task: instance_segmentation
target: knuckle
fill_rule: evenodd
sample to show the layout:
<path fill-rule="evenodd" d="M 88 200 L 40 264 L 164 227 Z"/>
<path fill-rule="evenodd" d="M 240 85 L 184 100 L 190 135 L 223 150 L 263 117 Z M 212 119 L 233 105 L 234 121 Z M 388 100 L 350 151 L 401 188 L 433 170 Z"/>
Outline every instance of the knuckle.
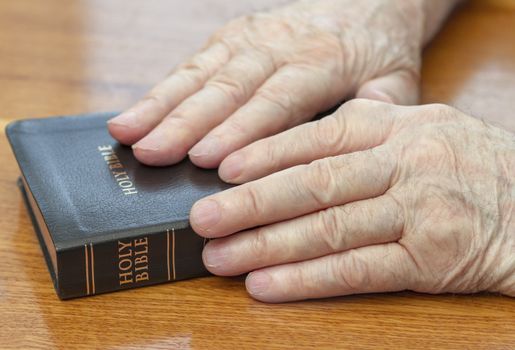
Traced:
<path fill-rule="evenodd" d="M 198 55 L 193 58 L 189 66 L 190 68 L 194 70 L 196 69 L 202 71 L 202 72 L 211 73 L 208 69 L 208 67 L 215 65 L 216 61 L 217 61 L 217 57 L 215 56 L 203 54 L 204 55 Z"/>
<path fill-rule="evenodd" d="M 319 207 L 324 208 L 330 206 L 332 197 L 334 196 L 333 192 L 335 188 L 334 185 L 333 169 L 328 159 L 324 159 L 320 160 L 317 160 L 309 164 L 308 166 L 307 176 L 303 177 L 304 181 L 304 188 Z"/>
<path fill-rule="evenodd" d="M 227 119 L 223 124 L 223 132 L 220 136 L 231 134 L 245 135 L 249 133 L 249 131 L 246 126 L 239 121 L 232 119 Z"/>
<path fill-rule="evenodd" d="M 374 140 L 372 144 L 376 145 L 385 141 L 392 133 L 394 129 L 399 127 L 398 122 L 404 114 L 404 110 L 399 106 L 374 100 L 364 99 L 352 99 L 341 106 L 334 115 L 340 122 L 345 124 L 340 128 L 347 132 L 347 136 L 352 136 L 352 141 L 362 145 L 368 143 L 367 139 Z M 364 137 L 368 135 L 374 135 L 374 137 Z M 345 128 L 349 128 L 348 132 Z"/>
<path fill-rule="evenodd" d="M 328 250 L 332 252 L 340 251 L 342 248 L 346 247 L 345 236 L 345 230 L 342 226 L 346 225 L 339 219 L 341 219 L 337 210 L 333 207 L 319 212 L 317 216 L 315 232 L 319 232 L 322 240 Z"/>
<path fill-rule="evenodd" d="M 206 69 L 198 65 L 192 63 L 188 63 L 180 67 L 176 74 L 181 78 L 187 80 L 191 82 L 195 85 L 202 85 L 206 79 L 210 74 Z"/>
<path fill-rule="evenodd" d="M 292 282 L 288 289 L 300 291 L 308 291 L 316 288 L 319 284 L 314 277 L 308 277 L 308 274 L 306 272 L 306 267 L 303 268 L 299 266 L 292 270 L 289 280 Z"/>
<path fill-rule="evenodd" d="M 206 85 L 217 89 L 224 95 L 231 100 L 234 104 L 239 106 L 244 103 L 247 99 L 248 94 L 245 85 L 241 82 L 230 78 L 222 74 L 215 76 L 212 80 L 208 81 Z"/>
<path fill-rule="evenodd" d="M 159 88 L 157 87 L 153 89 L 145 96 L 144 96 L 142 100 L 146 102 L 147 100 L 155 105 L 156 105 L 160 108 L 165 109 L 167 104 L 166 101 L 163 96 L 166 96 L 165 92 L 164 92 Z"/>
<path fill-rule="evenodd" d="M 272 35 L 276 35 L 280 34 L 281 36 L 292 37 L 297 33 L 298 29 L 294 25 L 292 21 L 282 20 L 279 21 L 274 17 L 267 13 L 259 13 L 256 15 L 256 19 L 261 21 L 267 26 L 262 30 L 266 30 L 266 33 Z"/>
<path fill-rule="evenodd" d="M 253 234 L 253 237 L 250 241 L 250 252 L 255 262 L 259 265 L 263 261 L 267 261 L 266 257 L 270 250 L 270 243 L 268 237 L 263 229 L 264 228 L 257 228 Z"/>
<path fill-rule="evenodd" d="M 318 147 L 322 150 L 337 152 L 343 148 L 342 143 L 344 130 L 344 124 L 343 119 L 338 119 L 334 116 L 331 115 L 323 118 L 319 121 L 315 122 L 315 129 L 313 135 L 314 137 L 315 147 Z"/>
<path fill-rule="evenodd" d="M 275 72 L 279 69 L 280 65 L 273 50 L 269 48 L 264 45 L 253 45 L 251 53 L 255 56 L 259 58 L 254 60 L 255 64 L 260 70 L 262 74 L 261 77 L 263 81 L 270 76 L 273 72 Z"/>
<path fill-rule="evenodd" d="M 339 119 L 344 119 L 357 116 L 361 119 L 366 119 L 370 122 L 379 123 L 387 123 L 380 128 L 380 130 L 384 129 L 388 125 L 393 121 L 397 119 L 399 115 L 402 115 L 403 110 L 399 106 L 379 101 L 360 98 L 356 98 L 346 102 L 337 110 L 336 115 Z"/>
<path fill-rule="evenodd" d="M 224 49 L 226 56 L 224 57 L 231 57 L 235 56 L 240 49 L 239 49 L 241 45 L 238 39 L 234 34 L 230 32 L 225 27 L 218 30 L 210 37 L 209 41 L 211 44 L 215 43 Z"/>
<path fill-rule="evenodd" d="M 284 154 L 284 150 L 278 147 L 278 145 L 273 142 L 265 142 L 265 152 L 266 162 L 269 168 L 274 169 L 280 168 L 281 160 L 280 154 Z"/>
<path fill-rule="evenodd" d="M 352 99 L 343 104 L 341 108 L 339 110 L 340 113 L 354 113 L 368 109 L 369 107 L 375 103 L 380 103 L 375 101 L 366 99 L 362 99 L 356 98 L 357 99 Z"/>
<path fill-rule="evenodd" d="M 286 283 L 285 289 L 286 289 L 285 293 L 290 293 L 290 291 L 293 291 L 306 290 L 307 286 L 306 283 L 306 279 L 302 270 L 302 268 L 298 267 L 294 267 L 290 272 L 288 278 L 288 283 Z"/>
<path fill-rule="evenodd" d="M 225 46 L 228 50 L 231 55 L 235 55 L 241 49 L 243 41 L 242 38 L 246 28 L 248 28 L 252 20 L 252 16 L 243 16 L 241 17 L 235 18 L 229 21 L 222 27 L 215 31 L 211 36 L 210 41 L 219 43 Z"/>
<path fill-rule="evenodd" d="M 365 289 L 370 283 L 370 273 L 367 262 L 360 255 L 357 250 L 350 250 L 343 254 L 333 261 L 330 270 L 335 279 L 335 283 L 343 289 L 347 290 L 351 293 L 355 292 L 359 292 Z"/>
<path fill-rule="evenodd" d="M 255 96 L 262 99 L 278 108 L 281 113 L 287 115 L 289 119 L 293 112 L 293 101 L 290 92 L 281 87 L 275 86 L 270 86 L 266 88 L 262 88 L 258 89 Z"/>
<path fill-rule="evenodd" d="M 244 190 L 244 198 L 246 198 L 246 205 L 247 211 L 250 211 L 249 215 L 256 216 L 260 216 L 263 214 L 264 202 L 262 196 L 258 190 L 253 185 L 243 186 Z"/>

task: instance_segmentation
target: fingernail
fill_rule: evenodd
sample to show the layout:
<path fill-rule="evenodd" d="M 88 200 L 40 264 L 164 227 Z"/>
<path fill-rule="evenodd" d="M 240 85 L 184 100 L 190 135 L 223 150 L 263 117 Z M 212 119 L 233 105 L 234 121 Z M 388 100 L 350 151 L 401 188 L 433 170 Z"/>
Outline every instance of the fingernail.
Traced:
<path fill-rule="evenodd" d="M 222 245 L 213 242 L 209 243 L 204 250 L 204 255 L 203 253 L 204 261 L 206 267 L 211 268 L 217 268 L 221 266 L 225 265 L 228 260 L 228 250 Z"/>
<path fill-rule="evenodd" d="M 271 276 L 265 272 L 259 271 L 257 272 L 253 272 L 248 275 L 246 279 L 246 287 L 248 291 L 251 295 L 260 295 L 266 292 L 271 284 L 272 280 Z"/>
<path fill-rule="evenodd" d="M 137 121 L 137 113 L 133 111 L 126 111 L 115 117 L 109 120 L 107 123 L 113 125 L 117 125 L 127 127 L 134 127 Z"/>
<path fill-rule="evenodd" d="M 193 206 L 191 211 L 190 220 L 197 226 L 202 230 L 209 232 L 211 228 L 219 222 L 221 218 L 220 208 L 217 202 L 213 200 L 202 200 Z"/>
<path fill-rule="evenodd" d="M 161 147 L 166 136 L 161 132 L 159 130 L 155 130 L 152 132 L 144 138 L 132 146 L 133 150 L 139 149 L 145 151 L 158 151 Z"/>
<path fill-rule="evenodd" d="M 223 180 L 228 181 L 233 180 L 237 178 L 242 174 L 244 166 L 244 156 L 241 154 L 235 154 L 230 156 L 225 160 L 222 163 L 219 169 L 219 175 Z"/>
<path fill-rule="evenodd" d="M 193 157 L 203 157 L 212 154 L 217 153 L 221 148 L 221 143 L 218 137 L 214 136 L 208 136 L 199 142 L 190 150 L 188 154 Z"/>

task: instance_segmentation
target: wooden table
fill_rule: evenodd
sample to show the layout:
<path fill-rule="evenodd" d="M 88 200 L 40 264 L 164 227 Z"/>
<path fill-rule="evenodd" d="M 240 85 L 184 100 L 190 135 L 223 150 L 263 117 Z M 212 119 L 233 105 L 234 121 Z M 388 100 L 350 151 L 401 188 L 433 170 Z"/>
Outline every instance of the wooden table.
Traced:
<path fill-rule="evenodd" d="M 464 348 L 515 349 L 515 304 L 513 299 L 492 295 L 459 296 L 455 295 L 432 296 L 405 292 L 381 295 L 365 295 L 279 305 L 268 305 L 257 302 L 247 296 L 241 278 L 228 279 L 212 277 L 63 302 L 57 299 L 38 244 L 15 183 L 19 171 L 2 132 L 0 138 L 0 236 L 0 348 L 117 349 L 164 348 L 355 348 L 366 349 L 376 347 L 422 349 Z M 9 121 L 20 118 L 122 109 L 130 105 L 174 66 L 197 48 L 212 30 L 231 17 L 249 10 L 273 5 L 279 0 L 233 1 L 215 0 L 192 1 L 168 0 L 89 0 L 61 1 L 1 0 L 0 5 L 0 122 L 2 129 Z M 515 2 L 511 0 L 484 0 L 470 3 L 455 14 L 447 26 L 426 51 L 423 73 L 423 102 L 446 102 L 515 132 Z"/>

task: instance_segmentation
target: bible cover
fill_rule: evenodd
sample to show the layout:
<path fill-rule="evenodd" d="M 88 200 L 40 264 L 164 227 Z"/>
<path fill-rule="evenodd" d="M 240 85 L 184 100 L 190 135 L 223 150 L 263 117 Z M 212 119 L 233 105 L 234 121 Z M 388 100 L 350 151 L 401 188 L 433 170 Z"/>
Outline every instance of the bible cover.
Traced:
<path fill-rule="evenodd" d="M 22 173 L 19 183 L 47 262 L 58 296 L 63 299 L 78 297 L 208 275 L 200 257 L 206 241 L 191 230 L 189 223 L 189 211 L 196 200 L 229 187 L 218 178 L 216 171 L 199 169 L 187 160 L 174 166 L 157 168 L 144 166 L 134 158 L 130 148 L 117 143 L 108 133 L 106 123 L 115 113 L 59 117 L 16 121 L 7 126 L 6 132 Z"/>

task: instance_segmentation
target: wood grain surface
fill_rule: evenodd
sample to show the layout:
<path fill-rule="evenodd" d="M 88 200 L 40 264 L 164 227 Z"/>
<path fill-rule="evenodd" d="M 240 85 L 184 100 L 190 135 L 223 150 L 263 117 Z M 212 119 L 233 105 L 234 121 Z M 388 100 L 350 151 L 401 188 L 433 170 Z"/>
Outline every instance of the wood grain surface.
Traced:
<path fill-rule="evenodd" d="M 279 305 L 257 303 L 246 295 L 242 278 L 231 279 L 212 277 L 62 302 L 57 299 L 35 235 L 15 184 L 19 172 L 4 135 L 0 132 L 0 349 L 22 348 L 65 349 L 168 349 L 172 348 L 237 349 L 306 348 L 515 349 L 515 304 L 513 299 L 494 295 L 425 295 L 406 292 L 380 295 L 364 295 Z M 0 127 L 18 118 L 125 109 L 178 63 L 196 50 L 215 28 L 236 15 L 286 2 L 277 0 L 257 1 L 101 0 L 47 1 L 1 0 L 0 8 Z M 485 120 L 515 131 L 515 6 L 513 0 L 472 1 L 455 12 L 447 25 L 425 52 L 423 72 L 423 101 L 449 103 Z"/>

